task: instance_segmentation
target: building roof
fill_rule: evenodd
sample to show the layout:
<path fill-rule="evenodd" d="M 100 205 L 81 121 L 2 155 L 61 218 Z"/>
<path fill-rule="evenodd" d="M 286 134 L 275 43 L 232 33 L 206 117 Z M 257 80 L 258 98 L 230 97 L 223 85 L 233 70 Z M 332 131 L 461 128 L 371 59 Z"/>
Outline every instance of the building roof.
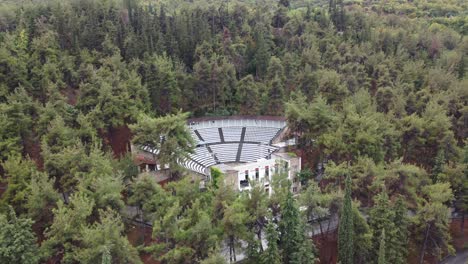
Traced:
<path fill-rule="evenodd" d="M 134 161 L 136 165 L 145 164 L 156 165 L 156 161 L 153 159 L 140 153 L 141 154 L 137 154 Z"/>

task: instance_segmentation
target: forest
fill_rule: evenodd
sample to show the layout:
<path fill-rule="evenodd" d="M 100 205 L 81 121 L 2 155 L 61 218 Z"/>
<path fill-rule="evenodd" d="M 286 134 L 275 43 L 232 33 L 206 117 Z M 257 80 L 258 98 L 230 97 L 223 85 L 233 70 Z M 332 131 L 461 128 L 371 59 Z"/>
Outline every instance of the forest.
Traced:
<path fill-rule="evenodd" d="M 309 263 L 374 264 L 433 263 L 468 247 L 468 236 L 457 242 L 450 228 L 456 220 L 463 237 L 468 195 L 468 2 L 463 0 L 223 0 L 0 0 L 0 263 L 117 263 L 218 264 L 235 262 L 239 252 L 246 256 L 242 263 L 295 264 Z M 274 194 L 270 198 L 259 185 L 248 192 L 237 193 L 219 179 L 201 190 L 188 171 L 179 167 L 175 161 L 192 153 L 193 142 L 185 124 L 188 117 L 266 115 L 286 117 L 291 137 L 297 140 L 295 152 L 302 156 L 303 169 L 298 175 L 305 187 L 298 196 L 293 196 L 282 174 L 275 175 Z M 161 187 L 148 175 L 138 176 L 138 169 L 128 148 L 130 142 L 153 142 L 160 150 L 157 159 L 170 165 L 171 182 Z M 308 235 L 314 223 L 325 229 L 326 218 L 336 216 L 339 220 L 335 250 L 326 256 L 323 252 L 329 238 L 325 234 L 311 240 Z M 136 208 L 144 220 L 153 224 L 149 233 L 131 223 L 128 207 Z M 131 233 L 139 233 L 139 239 L 131 239 Z"/>

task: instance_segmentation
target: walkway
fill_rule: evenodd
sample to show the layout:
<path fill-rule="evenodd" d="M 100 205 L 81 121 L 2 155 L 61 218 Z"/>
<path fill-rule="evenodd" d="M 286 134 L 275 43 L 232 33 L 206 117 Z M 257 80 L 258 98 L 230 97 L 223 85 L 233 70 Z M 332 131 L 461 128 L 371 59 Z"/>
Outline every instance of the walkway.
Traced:
<path fill-rule="evenodd" d="M 451 256 L 445 259 L 444 261 L 440 262 L 440 264 L 467 264 L 468 262 L 468 250 L 464 250 L 466 251 L 458 252 L 455 256 Z"/>

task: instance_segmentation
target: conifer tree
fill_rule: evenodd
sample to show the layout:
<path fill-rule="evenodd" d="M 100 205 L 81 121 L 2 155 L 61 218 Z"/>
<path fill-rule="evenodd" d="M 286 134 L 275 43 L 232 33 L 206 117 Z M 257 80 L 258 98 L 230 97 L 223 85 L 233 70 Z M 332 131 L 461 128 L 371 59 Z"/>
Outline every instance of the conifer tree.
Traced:
<path fill-rule="evenodd" d="M 264 251 L 263 255 L 263 259 L 262 263 L 265 264 L 281 264 L 281 258 L 279 253 L 278 242 L 279 236 L 278 238 L 278 233 L 273 223 L 273 222 L 270 221 L 267 225 L 266 230 L 266 237 L 268 248 Z"/>
<path fill-rule="evenodd" d="M 385 249 L 385 229 L 383 229 L 381 233 L 379 249 L 378 260 L 378 264 L 386 264 Z"/>
<path fill-rule="evenodd" d="M 171 169 L 175 169 L 179 168 L 177 161 L 186 158 L 189 154 L 193 152 L 194 141 L 186 125 L 186 120 L 189 114 L 180 112 L 179 113 L 157 118 L 153 118 L 147 115 L 143 114 L 140 117 L 137 124 L 129 126 L 134 134 L 133 142 L 141 146 L 147 146 L 154 150 L 154 154 L 162 167 L 167 164 L 169 164 Z"/>
<path fill-rule="evenodd" d="M 352 208 L 351 191 L 351 179 L 349 175 L 348 175 L 345 182 L 345 192 L 344 201 L 341 213 L 338 235 L 338 252 L 339 254 L 338 259 L 341 264 L 353 264 L 354 252 L 354 239 L 353 216 Z"/>
<path fill-rule="evenodd" d="M 292 195 L 291 191 L 288 191 L 285 203 L 281 213 L 280 232 L 280 243 L 282 251 L 283 259 L 283 263 L 290 263 L 293 255 L 298 249 L 300 245 L 299 236 L 299 231 L 300 219 L 299 211 L 296 205 Z"/>
<path fill-rule="evenodd" d="M 408 228 L 409 226 L 409 222 L 407 212 L 407 207 L 402 197 L 399 197 L 396 202 L 394 206 L 394 210 L 395 214 L 394 222 L 396 229 L 395 238 L 394 243 L 395 241 L 395 254 L 392 263 L 397 264 L 403 264 L 407 263 L 408 247 L 408 240 L 409 232 Z"/>
<path fill-rule="evenodd" d="M 284 85 L 279 76 L 275 74 L 275 76 L 270 83 L 268 91 L 266 95 L 266 100 L 264 101 L 266 112 L 267 113 L 273 115 L 277 115 L 282 113 L 283 111 Z"/>
<path fill-rule="evenodd" d="M 445 161 L 446 163 L 445 153 L 444 149 L 439 149 L 439 150 L 435 159 L 434 164 L 432 171 L 432 175 L 431 175 L 433 183 L 437 183 L 439 174 L 443 172 Z"/>
<path fill-rule="evenodd" d="M 236 90 L 239 109 L 240 114 L 245 115 L 256 115 L 258 112 L 259 90 L 257 85 L 252 75 L 248 75 L 241 79 L 237 84 Z"/>
<path fill-rule="evenodd" d="M 279 223 L 280 231 L 280 242 L 282 253 L 283 263 L 291 264 L 308 263 L 313 263 L 315 258 L 313 245 L 309 240 L 306 234 L 304 226 L 299 210 L 293 197 L 291 191 L 288 191 L 282 212 L 280 224 Z"/>
<path fill-rule="evenodd" d="M 111 264 L 112 262 L 112 258 L 110 254 L 110 252 L 107 246 L 105 246 L 103 250 L 102 257 L 102 259 L 101 264 Z"/>
<path fill-rule="evenodd" d="M 392 207 L 391 207 L 387 193 L 385 191 L 375 196 L 375 205 L 371 210 L 369 214 L 369 225 L 373 233 L 373 253 L 374 258 L 378 258 L 380 241 L 382 235 L 381 233 L 384 228 L 386 230 L 386 234 L 385 238 L 387 246 L 385 252 L 386 256 L 386 260 L 393 263 L 392 261 L 395 256 L 396 249 L 395 238 L 395 233 L 397 229 L 394 222 L 395 214 Z"/>
<path fill-rule="evenodd" d="M 0 214 L 0 263 L 10 263 L 33 264 L 38 263 L 38 248 L 36 242 L 37 239 L 32 229 L 33 221 L 30 219 L 18 218 L 13 210 L 10 206 L 7 214 Z"/>
<path fill-rule="evenodd" d="M 265 36 L 265 32 L 266 30 L 262 27 L 257 27 L 256 30 L 255 34 L 256 40 L 256 48 L 254 56 L 254 61 L 256 76 L 258 78 L 263 78 L 266 73 L 269 64 L 270 58 L 270 49 L 269 44 L 266 39 Z"/>

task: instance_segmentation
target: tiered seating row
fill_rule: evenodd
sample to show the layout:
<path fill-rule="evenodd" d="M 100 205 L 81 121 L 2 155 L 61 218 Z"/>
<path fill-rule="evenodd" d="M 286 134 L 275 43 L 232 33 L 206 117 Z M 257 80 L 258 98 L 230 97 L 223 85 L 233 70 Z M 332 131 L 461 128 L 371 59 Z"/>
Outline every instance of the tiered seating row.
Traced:
<path fill-rule="evenodd" d="M 154 149 L 147 146 L 143 146 L 142 148 L 141 146 L 141 149 L 147 152 L 157 155 L 159 152 L 157 149 Z"/>
<path fill-rule="evenodd" d="M 218 130 L 217 128 L 208 128 L 206 129 L 199 129 L 197 130 L 199 134 L 200 134 L 204 141 L 200 142 L 200 144 L 215 143 L 221 142 L 221 141 Z"/>
<path fill-rule="evenodd" d="M 236 160 L 239 144 L 240 143 L 226 143 L 228 144 L 224 144 L 212 145 L 210 146 L 213 152 L 221 163 L 231 162 L 235 162 Z"/>
<path fill-rule="evenodd" d="M 275 136 L 280 129 L 279 128 L 265 127 L 247 127 L 245 136 L 244 141 L 259 142 L 266 143 L 270 143 L 270 142 Z"/>
<path fill-rule="evenodd" d="M 227 142 L 233 141 L 238 142 L 242 139 L 241 138 L 242 127 L 226 127 L 222 129 L 224 137 L 224 140 Z"/>
<path fill-rule="evenodd" d="M 195 149 L 195 153 L 190 155 L 189 159 L 180 162 L 181 165 L 193 171 L 203 174 L 207 174 L 209 167 L 215 165 L 218 161 L 221 163 L 238 162 L 253 162 L 262 158 L 266 158 L 269 154 L 274 152 L 277 148 L 269 145 L 271 141 L 277 134 L 285 123 L 277 122 L 258 122 L 251 119 L 246 121 L 227 122 L 227 123 L 221 122 L 218 127 L 216 122 L 212 122 L 207 126 L 191 126 L 191 133 L 197 145 L 209 144 L 212 152 L 208 151 L 207 146 L 200 146 Z M 240 160 L 236 160 L 239 149 L 239 144 L 243 144 L 240 155 Z M 221 142 L 220 133 L 218 128 L 221 128 L 224 140 L 224 142 Z M 245 137 L 241 143 L 242 131 L 245 126 Z M 198 137 L 195 132 L 199 133 L 203 140 Z M 243 143 L 245 142 L 259 142 L 257 143 Z M 237 142 L 235 143 L 223 143 L 225 142 Z"/>
<path fill-rule="evenodd" d="M 240 157 L 240 161 L 243 162 L 253 162 L 259 160 L 257 159 L 265 158 L 270 154 L 274 152 L 277 148 L 268 145 L 252 144 L 244 143 L 242 147 L 242 152 Z"/>
<path fill-rule="evenodd" d="M 188 169 L 199 173 L 202 174 L 207 174 L 207 173 L 206 169 L 208 168 L 197 163 L 192 160 L 187 160 L 183 162 L 182 161 L 182 166 L 183 166 Z"/>
<path fill-rule="evenodd" d="M 197 147 L 194 154 L 190 155 L 190 158 L 207 167 L 216 164 L 216 163 L 212 155 L 207 149 L 204 145 L 203 147 Z"/>
<path fill-rule="evenodd" d="M 198 137 L 193 130 L 189 131 L 191 132 L 192 137 L 194 140 L 196 145 L 202 144 L 203 143 Z"/>

